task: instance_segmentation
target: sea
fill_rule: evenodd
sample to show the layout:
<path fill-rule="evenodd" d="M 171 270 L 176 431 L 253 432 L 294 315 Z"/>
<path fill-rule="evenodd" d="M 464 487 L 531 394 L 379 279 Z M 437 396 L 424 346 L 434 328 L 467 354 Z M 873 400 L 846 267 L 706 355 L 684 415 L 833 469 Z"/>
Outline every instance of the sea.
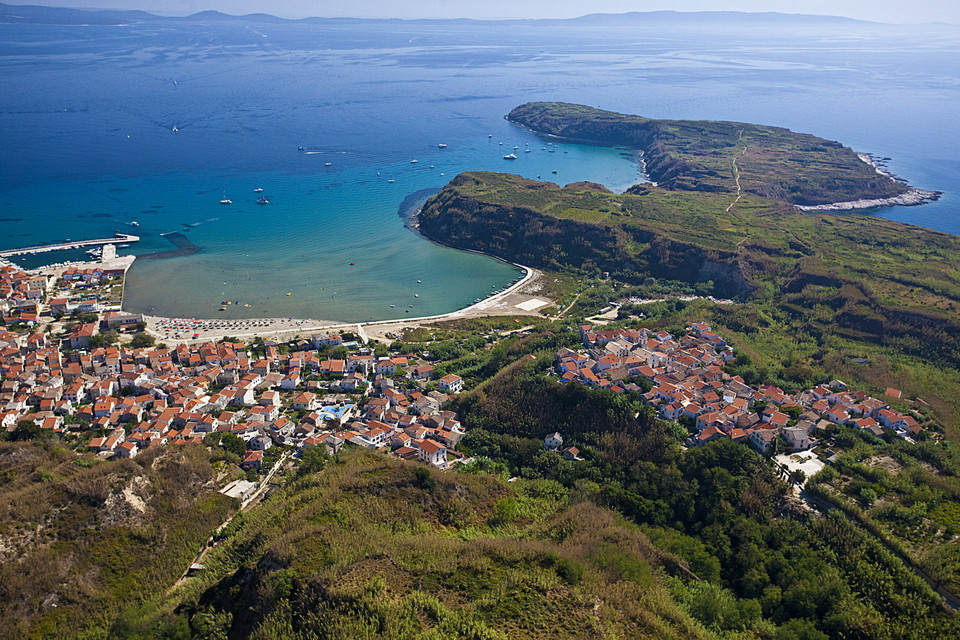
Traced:
<path fill-rule="evenodd" d="M 670 20 L 530 21 L 513 22 L 328 20 L 311 23 L 246 20 L 166 21 L 99 26 L 2 24 L 0 32 L 0 249 L 134 233 L 142 239 L 119 253 L 168 255 L 136 261 L 127 278 L 123 302 L 127 310 L 176 317 L 291 317 L 353 322 L 441 314 L 465 307 L 520 276 L 517 266 L 435 244 L 408 228 L 405 218 L 424 198 L 464 170 L 504 171 L 564 184 L 587 179 L 619 192 L 644 179 L 638 159 L 630 150 L 570 144 L 534 134 L 503 119 L 512 108 L 527 101 L 569 101 L 656 118 L 732 120 L 776 125 L 821 136 L 888 160 L 890 170 L 916 187 L 944 192 L 938 203 L 874 211 L 870 214 L 960 235 L 960 126 L 960 27 L 946 25 L 894 26 L 839 20 L 721 18 L 695 14 Z M 24 267 L 85 257 L 75 250 L 20 258 Z M 196 249 L 175 253 L 174 237 Z"/>

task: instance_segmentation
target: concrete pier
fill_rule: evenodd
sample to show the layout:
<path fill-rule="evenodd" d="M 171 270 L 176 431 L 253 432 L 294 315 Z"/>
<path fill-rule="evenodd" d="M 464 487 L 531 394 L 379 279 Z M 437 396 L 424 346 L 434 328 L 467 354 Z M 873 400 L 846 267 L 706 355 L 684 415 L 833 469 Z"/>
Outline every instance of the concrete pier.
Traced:
<path fill-rule="evenodd" d="M 111 244 L 140 242 L 139 236 L 121 233 L 117 233 L 114 237 L 106 239 L 80 240 L 48 245 L 42 245 L 31 247 L 16 249 L 11 249 L 0 251 L 0 258 L 4 258 L 19 255 L 33 254 L 73 249 L 92 246 Z"/>

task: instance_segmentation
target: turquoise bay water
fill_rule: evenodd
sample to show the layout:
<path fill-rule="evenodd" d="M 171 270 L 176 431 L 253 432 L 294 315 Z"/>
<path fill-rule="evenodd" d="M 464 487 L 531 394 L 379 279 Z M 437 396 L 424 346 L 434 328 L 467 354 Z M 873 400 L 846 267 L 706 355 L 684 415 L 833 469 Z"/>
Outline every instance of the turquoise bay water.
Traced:
<path fill-rule="evenodd" d="M 635 157 L 619 150 L 553 143 L 503 120 L 510 108 L 529 100 L 565 100 L 654 117 L 738 120 L 778 125 L 842 141 L 855 149 L 891 157 L 890 168 L 916 186 L 946 192 L 939 203 L 872 214 L 960 234 L 960 132 L 955 126 L 955 105 L 960 103 L 960 39 L 957 28 L 830 25 L 760 29 L 727 25 L 590 27 L 564 25 L 331 21 L 323 24 L 151 24 L 110 27 L 0 25 L 0 143 L 0 246 L 5 248 L 131 232 L 143 240 L 126 251 L 144 254 L 174 248 L 161 234 L 179 230 L 202 250 L 194 255 L 137 262 L 128 277 L 125 306 L 162 315 L 205 317 L 283 316 L 349 320 L 443 313 L 462 307 L 515 278 L 518 270 L 495 260 L 434 245 L 405 228 L 397 210 L 408 194 L 441 186 L 461 170 L 497 170 L 560 182 L 592 180 L 619 191 L 640 179 Z M 77 252 L 26 259 L 27 264 L 82 257 Z M 271 204 L 258 207 L 254 188 L 262 187 Z M 241 303 L 217 312 L 225 299 Z M 224 194 L 235 204 L 218 205 Z"/>
<path fill-rule="evenodd" d="M 26 217 L 43 201 L 49 209 L 43 228 L 30 235 L 30 244 L 83 237 L 108 237 L 118 230 L 141 236 L 141 242 L 119 252 L 143 254 L 175 249 L 161 234 L 180 231 L 202 250 L 192 256 L 137 261 L 131 270 L 125 292 L 125 309 L 182 317 L 308 317 L 336 320 L 380 319 L 445 313 L 468 305 L 523 274 L 518 268 L 480 255 L 458 251 L 428 241 L 407 229 L 397 211 L 409 192 L 440 187 L 465 167 L 490 170 L 509 170 L 533 178 L 543 175 L 569 182 L 586 179 L 622 190 L 640 179 L 634 154 L 612 149 L 547 142 L 518 127 L 506 125 L 501 140 L 484 135 L 443 149 L 425 142 L 416 163 L 410 161 L 341 167 L 343 154 L 290 150 L 302 173 L 268 172 L 235 174 L 173 173 L 82 182 L 72 181 L 34 183 L 7 193 L 6 216 Z M 33 263 L 64 259 L 67 253 L 34 256 Z M 268 206 L 255 203 L 260 194 L 269 197 Z M 224 194 L 234 202 L 231 206 L 218 204 Z M 517 160 L 502 159 L 508 152 L 518 154 Z M 222 301 L 234 303 L 219 311 Z"/>

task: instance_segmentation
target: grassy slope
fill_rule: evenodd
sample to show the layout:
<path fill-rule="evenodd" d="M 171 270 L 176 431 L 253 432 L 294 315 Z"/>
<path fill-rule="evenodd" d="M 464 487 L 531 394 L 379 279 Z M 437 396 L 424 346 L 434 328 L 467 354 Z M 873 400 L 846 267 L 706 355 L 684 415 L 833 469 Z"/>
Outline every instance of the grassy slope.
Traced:
<path fill-rule="evenodd" d="M 852 151 L 839 143 L 777 127 L 731 122 L 672 120 L 654 120 L 565 103 L 526 103 L 510 112 L 508 119 L 543 133 L 596 143 L 632 147 L 644 151 L 648 174 L 653 180 L 670 189 L 735 193 L 734 158 L 740 174 L 742 189 L 747 192 L 796 204 L 820 204 L 870 198 L 884 198 L 902 193 L 907 187 L 879 174 Z"/>
<path fill-rule="evenodd" d="M 506 483 L 490 475 L 433 474 L 430 480 L 417 479 L 415 465 L 353 449 L 321 473 L 298 480 L 232 525 L 224 542 L 208 558 L 206 572 L 189 583 L 159 609 L 177 612 L 159 620 L 170 629 L 188 624 L 194 635 L 213 626 L 233 638 L 442 638 L 710 637 L 678 608 L 665 589 L 658 567 L 666 560 L 636 528 L 588 502 L 569 506 L 565 491 L 554 483 L 541 481 Z M 158 618 L 147 616 L 131 634 L 158 628 Z"/>
<path fill-rule="evenodd" d="M 214 477 L 205 450 L 188 447 L 145 453 L 134 460 L 105 462 L 53 446 L 0 443 L 0 538 L 3 548 L 0 566 L 0 612 L 6 622 L 0 629 L 0 637 L 19 638 L 82 637 L 95 638 L 108 637 L 108 630 L 120 609 L 170 587 L 188 565 L 200 544 L 231 511 L 235 502 L 204 487 Z"/>
<path fill-rule="evenodd" d="M 552 183 L 532 181 L 514 175 L 477 172 L 457 176 L 425 209 L 420 222 L 428 233 L 444 222 L 451 222 L 450 235 L 477 221 L 495 229 L 491 236 L 510 231 L 504 227 L 511 209 L 529 213 L 546 227 L 554 218 L 597 226 L 610 236 L 610 245 L 623 252 L 622 256 L 643 263 L 650 262 L 649 243 L 665 239 L 680 245 L 691 245 L 722 260 L 744 259 L 754 265 L 749 274 L 757 285 L 771 281 L 798 290 L 817 281 L 822 287 L 853 285 L 884 306 L 954 320 L 960 316 L 960 239 L 950 235 L 868 216 L 797 213 L 773 201 L 747 196 L 728 212 L 730 197 L 713 194 L 673 192 L 653 187 L 638 187 L 632 194 L 614 194 L 608 191 L 575 185 L 562 188 Z M 554 249 L 560 250 L 570 239 L 559 235 L 551 237 Z M 461 241 L 482 244 L 489 239 L 463 236 Z M 474 210 L 449 208 L 469 204 Z"/>

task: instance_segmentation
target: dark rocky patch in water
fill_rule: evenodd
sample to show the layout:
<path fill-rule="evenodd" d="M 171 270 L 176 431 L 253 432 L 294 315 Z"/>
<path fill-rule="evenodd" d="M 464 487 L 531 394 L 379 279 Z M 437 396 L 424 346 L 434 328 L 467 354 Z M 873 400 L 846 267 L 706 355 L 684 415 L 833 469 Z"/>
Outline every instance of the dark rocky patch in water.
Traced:
<path fill-rule="evenodd" d="M 176 247 L 176 249 L 167 251 L 156 252 L 137 256 L 137 260 L 152 259 L 160 259 L 178 257 L 192 255 L 200 251 L 201 247 L 197 246 L 186 237 L 183 233 L 177 232 L 168 233 L 163 236 Z"/>

